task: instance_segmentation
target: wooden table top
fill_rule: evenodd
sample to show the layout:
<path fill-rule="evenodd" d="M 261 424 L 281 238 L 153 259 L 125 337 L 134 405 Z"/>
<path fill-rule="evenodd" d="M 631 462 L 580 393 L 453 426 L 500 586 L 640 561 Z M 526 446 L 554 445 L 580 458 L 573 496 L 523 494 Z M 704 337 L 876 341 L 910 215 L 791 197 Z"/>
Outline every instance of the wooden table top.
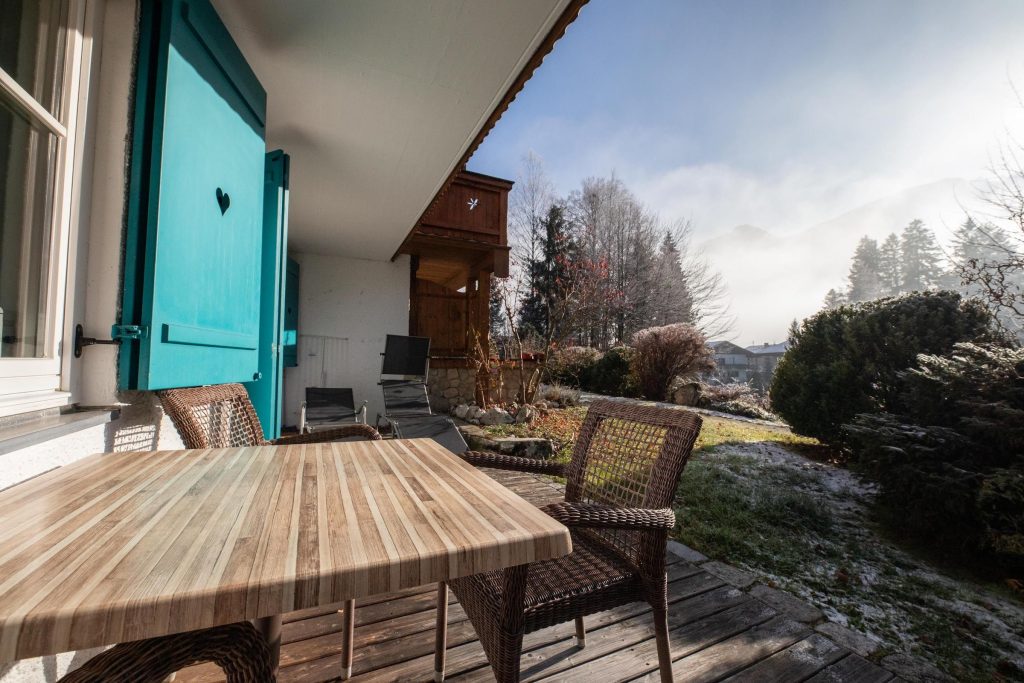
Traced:
<path fill-rule="evenodd" d="M 91 456 L 0 493 L 0 662 L 208 627 L 432 583 L 436 581 L 559 556 L 572 551 L 568 529 L 431 440 L 419 439 L 201 450 L 115 453 Z"/>

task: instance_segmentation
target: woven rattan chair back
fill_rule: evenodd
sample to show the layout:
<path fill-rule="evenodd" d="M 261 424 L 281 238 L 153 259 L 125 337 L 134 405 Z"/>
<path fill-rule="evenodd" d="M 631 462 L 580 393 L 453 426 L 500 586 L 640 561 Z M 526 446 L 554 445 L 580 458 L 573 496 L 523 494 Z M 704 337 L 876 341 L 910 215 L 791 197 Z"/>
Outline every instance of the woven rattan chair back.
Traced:
<path fill-rule="evenodd" d="M 595 503 L 620 507 L 664 508 L 671 506 L 682 473 L 700 429 L 701 421 L 695 414 L 683 410 L 633 405 L 615 401 L 599 401 L 590 405 L 567 470 L 566 500 L 570 502 Z M 639 561 L 641 532 L 603 529 L 595 532 L 633 562 Z"/>
<path fill-rule="evenodd" d="M 186 448 L 217 448 L 262 445 L 267 443 L 257 415 L 246 390 L 242 384 L 226 384 L 210 386 L 159 391 L 161 400 L 172 421 L 179 432 Z"/>

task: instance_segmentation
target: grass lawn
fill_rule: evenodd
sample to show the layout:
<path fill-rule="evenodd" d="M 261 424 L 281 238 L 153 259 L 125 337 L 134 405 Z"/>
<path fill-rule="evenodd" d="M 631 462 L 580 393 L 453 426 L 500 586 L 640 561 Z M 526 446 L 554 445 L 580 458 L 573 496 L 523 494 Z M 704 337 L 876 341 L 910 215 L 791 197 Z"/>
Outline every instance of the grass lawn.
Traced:
<path fill-rule="evenodd" d="M 1024 604 L 1003 585 L 937 567 L 878 530 L 872 511 L 873 489 L 854 474 L 831 463 L 828 451 L 811 439 L 797 436 L 784 429 L 707 416 L 693 455 L 683 475 L 675 505 L 679 522 L 675 538 L 707 555 L 755 573 L 761 581 L 789 591 L 820 607 L 831 619 L 868 635 L 880 643 L 874 659 L 897 653 L 913 654 L 958 680 L 1024 680 Z M 493 433 L 552 437 L 558 459 L 568 459 L 586 409 L 582 407 L 551 411 L 529 424 L 487 428 Z"/>

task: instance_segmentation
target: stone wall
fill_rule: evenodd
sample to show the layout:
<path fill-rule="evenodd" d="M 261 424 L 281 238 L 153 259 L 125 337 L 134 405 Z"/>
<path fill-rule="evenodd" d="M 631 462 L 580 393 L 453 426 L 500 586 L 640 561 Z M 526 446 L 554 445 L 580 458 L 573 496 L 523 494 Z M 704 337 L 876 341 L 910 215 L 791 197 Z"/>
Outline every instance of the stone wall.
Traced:
<path fill-rule="evenodd" d="M 477 404 L 477 371 L 471 367 L 439 367 L 439 363 L 432 362 L 428 383 L 428 393 L 432 409 L 438 413 L 446 413 L 459 404 Z M 484 380 L 489 387 L 488 403 L 509 403 L 517 400 L 521 385 L 519 369 L 511 363 L 503 363 L 499 366 L 492 368 Z M 528 362 L 526 368 L 527 374 L 536 369 L 536 364 Z"/>

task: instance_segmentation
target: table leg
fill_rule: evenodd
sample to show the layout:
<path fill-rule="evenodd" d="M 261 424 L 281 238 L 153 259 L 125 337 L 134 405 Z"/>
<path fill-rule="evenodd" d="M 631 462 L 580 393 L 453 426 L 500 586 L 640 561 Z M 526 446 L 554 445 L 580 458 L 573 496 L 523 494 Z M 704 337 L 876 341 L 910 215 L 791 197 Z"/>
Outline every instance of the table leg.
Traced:
<path fill-rule="evenodd" d="M 355 600 L 347 600 L 344 604 L 344 608 L 342 618 L 342 655 L 341 659 L 342 669 L 341 679 L 346 680 L 350 678 L 352 674 L 353 644 L 354 640 L 355 620 Z"/>
<path fill-rule="evenodd" d="M 435 637 L 434 670 L 434 682 L 442 683 L 445 675 L 446 653 L 446 638 L 448 607 L 448 587 L 446 582 L 442 581 L 438 583 Z"/>
<path fill-rule="evenodd" d="M 257 631 L 264 637 L 268 644 L 271 656 L 271 667 L 275 677 L 278 672 L 280 660 L 281 635 L 282 621 L 280 615 L 275 615 L 253 620 L 253 624 Z"/>

